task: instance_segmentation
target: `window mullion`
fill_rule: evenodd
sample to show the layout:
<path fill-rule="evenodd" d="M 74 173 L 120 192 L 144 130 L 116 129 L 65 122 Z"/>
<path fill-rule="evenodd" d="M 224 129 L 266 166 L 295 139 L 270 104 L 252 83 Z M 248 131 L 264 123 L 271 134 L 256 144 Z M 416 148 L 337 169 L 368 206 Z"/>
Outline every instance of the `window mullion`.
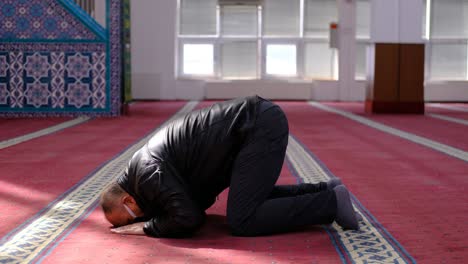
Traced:
<path fill-rule="evenodd" d="M 425 36 L 430 42 L 431 36 L 431 31 L 432 27 L 431 22 L 432 22 L 431 13 L 431 4 L 432 0 L 426 0 L 426 36 Z"/>
<path fill-rule="evenodd" d="M 305 0 L 300 0 L 300 16 L 299 23 L 300 23 L 299 27 L 300 33 L 299 32 L 299 37 L 302 38 L 304 37 L 304 31 L 305 13 Z"/>
<path fill-rule="evenodd" d="M 257 36 L 258 42 L 258 48 L 257 61 L 258 59 L 257 67 L 258 67 L 257 71 L 258 71 L 257 75 L 259 79 L 264 79 L 265 77 L 265 60 L 266 55 L 265 54 L 265 50 L 263 40 L 263 6 L 259 6 L 258 9 L 258 32 Z"/>
<path fill-rule="evenodd" d="M 305 69 L 304 38 L 305 10 L 305 0 L 300 0 L 300 11 L 299 16 L 300 14 L 299 24 L 300 22 L 299 29 L 299 41 L 297 41 L 296 48 L 296 54 L 297 56 L 296 60 L 297 78 L 304 79 L 305 77 Z"/>
<path fill-rule="evenodd" d="M 467 54 L 466 69 L 466 78 L 464 79 L 468 80 L 468 40 L 465 41 L 465 42 L 467 50 Z"/>
<path fill-rule="evenodd" d="M 305 65 L 304 42 L 302 38 L 301 38 L 296 41 L 296 78 L 303 79 L 304 79 L 305 73 L 305 68 L 304 70 Z"/>
<path fill-rule="evenodd" d="M 221 54 L 221 49 L 220 45 L 221 41 L 221 7 L 217 4 L 216 11 L 216 38 L 213 44 L 214 46 L 214 76 L 216 78 L 222 78 L 222 66 L 221 59 L 222 61 Z"/>

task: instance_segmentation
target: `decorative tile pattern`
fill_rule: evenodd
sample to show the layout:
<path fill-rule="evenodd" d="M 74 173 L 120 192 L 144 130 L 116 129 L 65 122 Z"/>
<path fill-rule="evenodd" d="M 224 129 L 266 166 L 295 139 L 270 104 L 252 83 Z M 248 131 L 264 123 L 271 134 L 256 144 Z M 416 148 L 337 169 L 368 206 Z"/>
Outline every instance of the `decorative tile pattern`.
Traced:
<path fill-rule="evenodd" d="M 104 109 L 106 97 L 106 67 L 105 63 L 106 53 L 102 52 L 26 52 L 11 52 L 8 56 L 3 56 L 5 60 L 10 60 L 11 64 L 5 75 L 8 73 L 11 77 L 9 82 L 10 90 L 6 85 L 7 78 L 0 79 L 1 94 L 5 96 L 4 100 L 0 100 L 0 105 L 6 105 L 10 107 L 26 108 L 31 107 L 38 109 L 42 107 L 64 109 Z"/>
<path fill-rule="evenodd" d="M 105 73 L 106 75 L 105 66 L 105 60 L 106 58 L 104 53 L 98 53 L 94 52 L 92 55 L 93 61 L 93 72 L 92 70 L 93 78 L 92 82 L 93 90 L 93 108 L 105 108 L 106 99 L 105 95 L 106 95 L 105 89 L 106 85 Z"/>
<path fill-rule="evenodd" d="M 5 54 L 1 54 L 0 57 L 0 77 L 6 77 L 9 66 L 7 59 L 7 55 Z"/>
<path fill-rule="evenodd" d="M 74 3 L 67 0 L 2 0 L 0 4 L 0 63 L 0 92 L 3 96 L 0 100 L 0 116 L 10 117 L 87 115 L 94 116 L 114 116 L 120 114 L 121 98 L 121 0 L 108 0 L 107 30 L 88 19 L 81 9 L 74 9 Z M 38 92 L 37 86 L 31 86 L 35 82 L 48 85 L 48 91 Z M 48 58 L 44 64 L 36 62 L 44 62 L 44 57 Z M 46 106 L 42 103 L 48 97 Z"/>
<path fill-rule="evenodd" d="M 123 171 L 132 155 L 148 141 L 159 129 L 159 128 L 128 148 L 112 160 L 105 164 L 94 173 L 62 195 L 60 200 L 56 201 L 43 210 L 40 214 L 27 221 L 12 233 L 8 234 L 0 244 L 0 263 L 33 263 L 40 262 L 41 257 L 48 254 L 69 232 L 73 227 L 85 219 L 87 212 L 94 209 L 97 205 L 97 201 L 103 189 Z M 161 127 L 170 122 L 179 115 L 185 114 L 193 110 L 199 102 L 189 102 L 170 119 L 160 126 Z"/>
<path fill-rule="evenodd" d="M 353 195 L 353 199 L 354 209 L 364 218 L 360 222 L 360 231 L 343 231 L 336 223 L 326 228 L 327 231 L 335 242 L 336 248 L 345 263 L 414 263 L 413 259 L 398 243 L 375 219 L 359 202 Z M 321 161 L 294 137 L 290 136 L 286 157 L 288 162 L 291 166 L 291 170 L 302 182 L 311 183 L 325 182 L 335 177 Z"/>
<path fill-rule="evenodd" d="M 49 76 L 48 75 L 50 66 L 48 61 L 48 57 L 40 54 L 41 53 L 37 52 L 30 56 L 27 56 L 25 66 L 26 76 L 34 78 L 36 82 L 37 81 L 41 78 Z"/>
<path fill-rule="evenodd" d="M 96 35 L 92 32 L 75 17 L 66 10 L 55 0 L 2 0 L 0 3 L 0 39 L 77 39 L 75 40 L 83 39 L 92 40 L 97 39 Z"/>
<path fill-rule="evenodd" d="M 64 68 L 65 62 L 65 54 L 61 52 L 52 52 L 51 55 L 51 104 L 52 108 L 59 108 L 63 109 L 65 106 L 65 66 Z"/>
<path fill-rule="evenodd" d="M 110 103 L 112 107 L 118 106 L 117 109 L 113 109 L 114 111 L 118 111 L 121 104 L 121 82 L 122 72 L 121 68 L 122 64 L 121 60 L 122 56 L 121 31 L 122 22 L 121 17 L 121 0 L 111 0 L 111 10 L 113 10 L 113 15 L 111 16 L 110 23 L 111 32 L 110 39 L 110 65 L 113 65 L 110 76 L 110 84 L 111 88 Z M 111 89 L 116 87 L 120 89 Z"/>
<path fill-rule="evenodd" d="M 83 78 L 89 77 L 91 66 L 90 58 L 88 56 L 84 56 L 80 53 L 78 53 L 68 57 L 68 60 L 65 67 L 68 72 L 68 76 L 77 80 L 81 80 Z"/>
<path fill-rule="evenodd" d="M 9 68 L 10 80 L 9 79 L 10 85 L 10 98 L 9 96 L 10 102 L 10 106 L 13 108 L 17 107 L 22 108 L 23 106 L 23 97 L 24 99 L 23 90 L 24 83 L 23 78 L 23 53 L 19 52 L 10 52 L 10 64 Z"/>
<path fill-rule="evenodd" d="M 80 108 L 86 105 L 89 105 L 91 100 L 91 95 L 92 95 L 89 88 L 89 85 L 84 83 L 78 82 L 74 83 L 69 84 L 67 92 L 65 94 L 69 104 L 75 106 L 76 108 Z"/>
<path fill-rule="evenodd" d="M 48 84 L 42 83 L 38 81 L 35 81 L 35 82 L 27 84 L 27 88 L 25 93 L 25 97 L 27 102 L 27 104 L 32 105 L 37 108 L 41 106 L 46 105 L 48 104 L 48 100 L 50 96 L 50 93 L 48 88 Z"/>
<path fill-rule="evenodd" d="M 8 80 L 7 80 L 9 65 L 7 58 L 8 58 L 8 54 L 6 53 L 0 53 L 0 105 L 4 105 L 8 104 L 8 99 L 10 95 L 10 93 L 8 89 Z"/>
<path fill-rule="evenodd" d="M 4 105 L 8 104 L 8 98 L 10 95 L 9 90 L 8 92 L 7 84 L 3 83 L 0 83 L 0 105 Z"/>

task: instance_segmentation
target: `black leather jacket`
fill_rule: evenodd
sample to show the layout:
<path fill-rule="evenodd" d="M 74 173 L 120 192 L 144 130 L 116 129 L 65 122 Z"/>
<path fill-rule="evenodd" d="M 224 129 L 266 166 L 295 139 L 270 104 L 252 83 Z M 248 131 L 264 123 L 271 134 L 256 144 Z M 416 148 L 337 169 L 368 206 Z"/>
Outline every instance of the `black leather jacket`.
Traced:
<path fill-rule="evenodd" d="M 144 230 L 147 235 L 158 237 L 180 237 L 187 236 L 195 231 L 203 224 L 205 216 L 205 210 L 215 202 L 216 196 L 229 186 L 232 165 L 243 143 L 246 136 L 255 124 L 257 113 L 257 104 L 261 98 L 256 95 L 215 104 L 210 107 L 192 112 L 173 121 L 164 127 L 152 137 L 146 145 L 136 152 L 130 161 L 124 174 L 118 178 L 118 182 L 123 189 L 133 196 L 144 213 L 146 222 Z"/>

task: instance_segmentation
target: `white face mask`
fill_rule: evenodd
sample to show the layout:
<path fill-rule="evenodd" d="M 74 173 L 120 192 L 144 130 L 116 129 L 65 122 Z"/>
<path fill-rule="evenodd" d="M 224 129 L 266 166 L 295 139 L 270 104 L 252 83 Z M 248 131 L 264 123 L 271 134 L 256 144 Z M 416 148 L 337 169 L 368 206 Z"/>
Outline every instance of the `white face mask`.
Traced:
<path fill-rule="evenodd" d="M 125 204 L 123 204 L 124 207 L 130 215 L 131 215 L 133 219 L 137 218 L 137 217 L 131 209 Z"/>

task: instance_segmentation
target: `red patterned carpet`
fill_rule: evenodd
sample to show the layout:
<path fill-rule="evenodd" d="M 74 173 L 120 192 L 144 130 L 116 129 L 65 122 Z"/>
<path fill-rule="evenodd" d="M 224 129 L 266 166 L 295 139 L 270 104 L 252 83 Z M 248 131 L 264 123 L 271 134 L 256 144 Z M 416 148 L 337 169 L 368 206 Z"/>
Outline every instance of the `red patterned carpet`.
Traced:
<path fill-rule="evenodd" d="M 458 111 L 453 109 L 449 109 L 437 107 L 436 108 L 437 104 L 430 104 L 426 105 L 426 113 L 433 114 L 437 114 L 468 121 L 468 106 L 464 107 L 458 106 L 458 109 L 463 110 L 463 109 L 466 111 Z"/>
<path fill-rule="evenodd" d="M 434 140 L 438 142 L 462 149 L 463 150 L 468 151 L 468 142 L 466 134 L 460 132 L 467 131 L 467 126 L 456 123 L 434 118 L 430 116 L 431 113 L 462 119 L 468 118 L 468 112 L 458 112 L 446 109 L 435 109 L 428 106 L 427 114 L 426 116 L 414 115 L 390 115 L 386 114 L 378 115 L 369 115 L 365 114 L 361 103 L 327 103 L 327 105 L 353 113 L 390 126 L 399 129 Z"/>
<path fill-rule="evenodd" d="M 303 147 L 313 155 L 336 176 L 340 177 L 352 192 L 369 221 L 369 225 L 395 248 L 392 253 L 399 263 L 411 262 L 430 263 L 463 263 L 468 257 L 468 240 L 465 235 L 468 218 L 468 198 L 466 194 L 468 162 L 402 138 L 380 131 L 339 115 L 316 108 L 305 102 L 280 102 L 289 119 L 291 133 Z M 230 237 L 225 221 L 226 191 L 208 212 L 209 216 L 208 224 L 192 239 L 159 239 L 137 236 L 123 236 L 111 234 L 99 208 L 92 206 L 43 248 L 27 261 L 47 263 L 342 263 L 373 263 L 388 263 L 389 257 L 376 252 L 372 246 L 362 249 L 376 240 L 364 233 L 335 232 L 333 228 L 313 227 L 299 232 L 256 238 Z M 133 103 L 130 116 L 112 119 L 97 119 L 42 137 L 0 150 L 0 238 L 0 261 L 9 257 L 8 243 L 19 232 L 39 216 L 39 212 L 49 204 L 64 198 L 62 194 L 87 177 L 91 177 L 102 164 L 108 161 L 161 124 L 183 106 L 184 102 Z M 466 151 L 468 142 L 466 126 L 423 116 L 370 116 L 362 114 L 362 104 L 333 104 L 326 105 L 351 112 L 363 117 Z M 297 163 L 290 156 L 287 165 L 283 167 L 280 183 L 293 183 L 299 180 Z M 5 135 L 4 139 L 48 126 L 35 127 L 40 121 L 29 126 L 25 122 L 23 131 Z M 430 107 L 428 112 L 459 117 L 464 115 L 450 110 Z M 340 235 L 365 242 L 346 245 Z M 27 251 L 38 245 L 32 242 L 23 246 Z M 207 106 L 213 102 L 203 102 L 198 107 Z"/>
<path fill-rule="evenodd" d="M 35 118 L 36 119 L 28 118 L 14 119 L 10 119 L 4 118 L 6 119 L 0 119 L 0 141 L 9 139 L 27 134 L 65 122 L 70 120 L 73 118 L 41 118 L 43 119 Z"/>

